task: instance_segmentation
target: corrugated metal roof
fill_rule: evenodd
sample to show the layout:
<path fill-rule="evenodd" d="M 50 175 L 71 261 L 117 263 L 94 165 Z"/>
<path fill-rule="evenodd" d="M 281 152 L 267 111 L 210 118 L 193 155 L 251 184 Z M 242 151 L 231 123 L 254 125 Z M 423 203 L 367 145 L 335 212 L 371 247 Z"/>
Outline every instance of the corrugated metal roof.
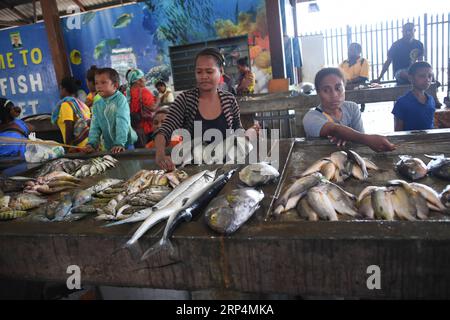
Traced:
<path fill-rule="evenodd" d="M 1 22 L 12 24 L 16 23 L 19 25 L 33 21 L 34 13 L 33 4 L 33 0 L 4 0 L 0 2 L 0 28 L 8 26 L 6 24 L 2 26 Z M 125 0 L 78 0 L 86 10 L 95 9 L 116 5 L 123 3 L 124 4 L 137 1 Z M 78 6 L 73 0 L 56 0 L 56 1 L 60 15 L 66 15 L 72 13 L 69 9 Z M 36 0 L 36 13 L 38 20 L 42 19 L 42 11 L 40 2 Z M 21 13 L 19 14 L 10 8 L 14 8 Z"/>

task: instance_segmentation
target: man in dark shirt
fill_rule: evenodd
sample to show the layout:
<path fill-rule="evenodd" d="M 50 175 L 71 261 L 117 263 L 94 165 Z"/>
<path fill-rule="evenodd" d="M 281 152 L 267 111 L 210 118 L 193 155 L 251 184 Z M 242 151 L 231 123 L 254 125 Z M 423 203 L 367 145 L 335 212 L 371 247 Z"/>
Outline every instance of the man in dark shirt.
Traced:
<path fill-rule="evenodd" d="M 408 75 L 408 68 L 417 61 L 422 61 L 423 59 L 424 47 L 422 43 L 414 38 L 415 28 L 413 23 L 408 22 L 403 26 L 402 31 L 403 37 L 395 42 L 394 42 L 388 52 L 388 57 L 384 64 L 380 74 L 376 81 L 379 82 L 387 70 L 392 62 L 393 64 L 393 69 L 395 78 L 398 84 L 409 84 Z"/>

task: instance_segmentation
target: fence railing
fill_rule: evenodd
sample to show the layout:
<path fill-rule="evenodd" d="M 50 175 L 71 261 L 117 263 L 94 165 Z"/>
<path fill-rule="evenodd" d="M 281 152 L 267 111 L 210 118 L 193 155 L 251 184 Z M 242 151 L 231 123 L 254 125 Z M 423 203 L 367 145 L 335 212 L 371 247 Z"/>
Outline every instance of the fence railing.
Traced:
<path fill-rule="evenodd" d="M 327 29 L 315 34 L 321 34 L 324 38 L 325 62 L 327 66 L 336 66 L 347 58 L 347 51 L 348 45 L 352 42 L 357 42 L 361 44 L 362 48 L 362 56 L 369 60 L 371 69 L 370 72 L 371 79 L 377 78 L 381 71 L 383 65 L 387 58 L 387 54 L 390 47 L 394 42 L 402 37 L 402 26 L 407 22 L 413 22 L 416 27 L 415 38 L 421 41 L 424 45 L 424 59 L 432 65 L 436 80 L 440 81 L 442 85 L 441 90 L 447 89 L 449 84 L 448 79 L 449 68 L 448 61 L 450 57 L 450 13 L 431 15 L 425 14 L 422 16 L 392 20 L 373 24 L 354 26 L 349 25 L 343 28 Z M 391 66 L 385 74 L 382 80 L 387 81 L 394 79 Z M 301 36 L 307 36 L 312 34 L 301 34 Z"/>

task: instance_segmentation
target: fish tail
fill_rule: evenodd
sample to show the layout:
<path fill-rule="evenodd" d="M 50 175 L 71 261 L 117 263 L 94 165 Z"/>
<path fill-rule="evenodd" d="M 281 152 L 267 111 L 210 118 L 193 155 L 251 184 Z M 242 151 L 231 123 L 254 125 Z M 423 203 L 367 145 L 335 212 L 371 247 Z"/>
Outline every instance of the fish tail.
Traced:
<path fill-rule="evenodd" d="M 174 247 L 169 239 L 163 240 L 165 239 L 162 239 L 156 243 L 150 247 L 150 248 L 145 251 L 141 258 L 141 261 L 145 260 L 161 252 L 166 252 L 170 255 L 168 256 L 173 256 L 174 251 Z"/>
<path fill-rule="evenodd" d="M 124 249 L 124 248 L 128 249 L 132 258 L 136 261 L 138 261 L 142 254 L 142 249 L 138 240 L 133 242 L 128 241 L 120 248 Z"/>

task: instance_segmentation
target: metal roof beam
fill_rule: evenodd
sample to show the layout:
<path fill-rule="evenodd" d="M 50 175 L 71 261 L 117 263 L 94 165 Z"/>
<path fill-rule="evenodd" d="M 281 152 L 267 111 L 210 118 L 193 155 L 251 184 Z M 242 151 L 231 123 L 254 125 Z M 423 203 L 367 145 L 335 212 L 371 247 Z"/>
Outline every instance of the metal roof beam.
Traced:
<path fill-rule="evenodd" d="M 81 12 L 85 12 L 86 10 L 85 6 L 78 0 L 71 0 L 80 8 Z"/>

